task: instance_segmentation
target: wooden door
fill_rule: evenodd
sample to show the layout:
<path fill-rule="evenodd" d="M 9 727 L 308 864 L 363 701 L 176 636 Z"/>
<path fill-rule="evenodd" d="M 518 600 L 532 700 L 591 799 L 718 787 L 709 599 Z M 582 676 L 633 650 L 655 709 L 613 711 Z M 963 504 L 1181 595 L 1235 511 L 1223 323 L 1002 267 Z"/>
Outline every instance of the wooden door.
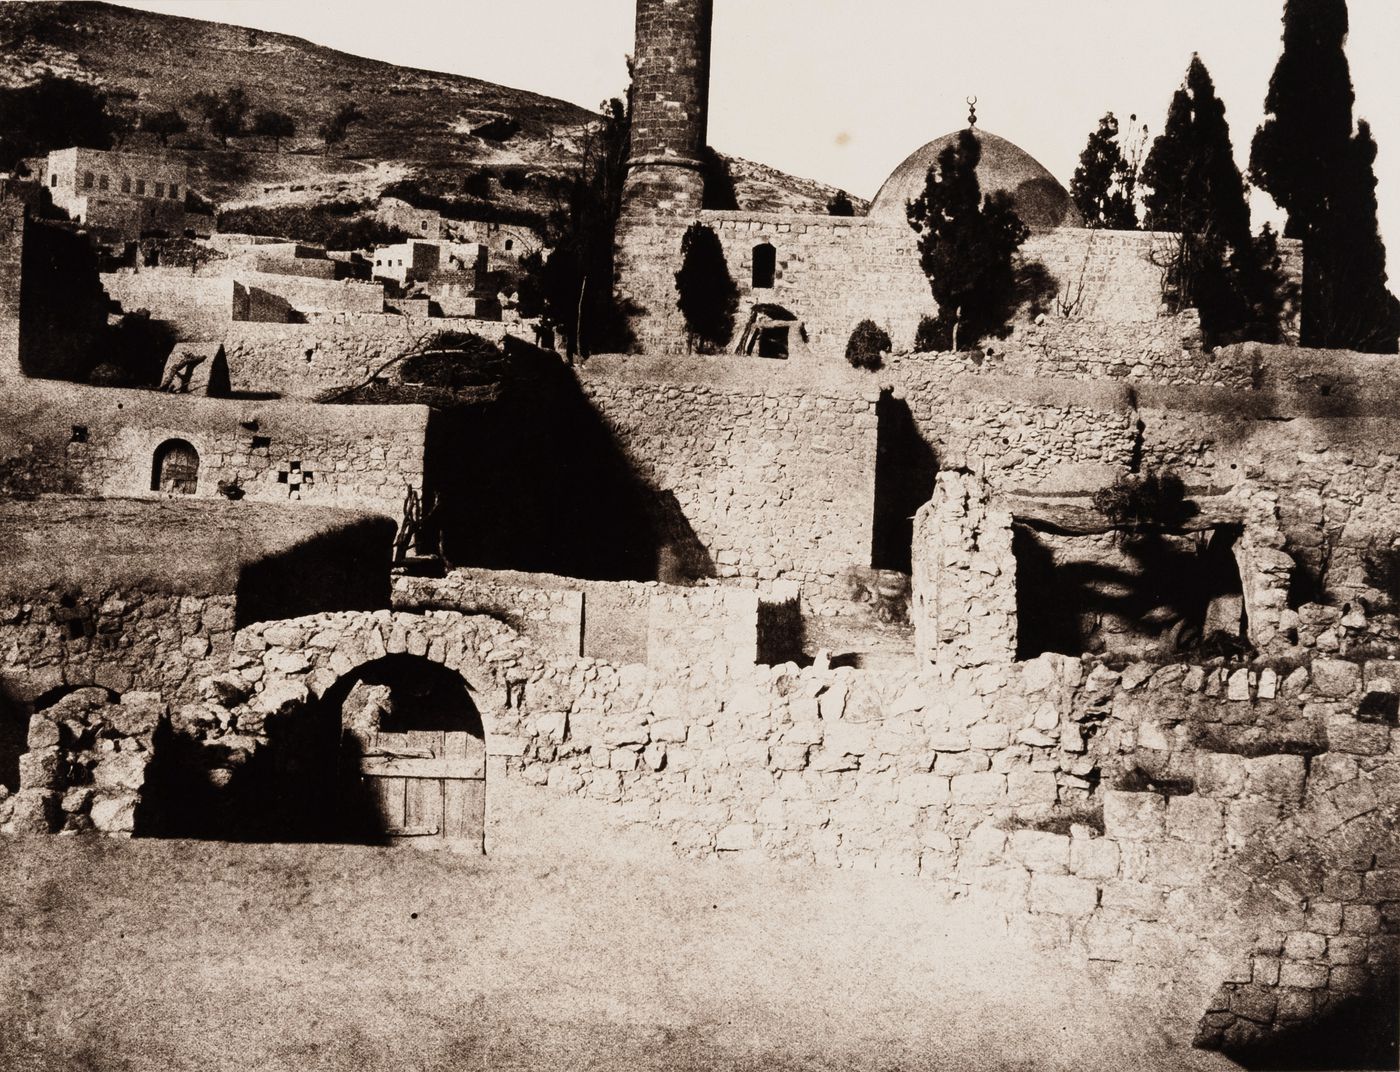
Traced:
<path fill-rule="evenodd" d="M 482 739 L 465 732 L 411 731 L 403 733 L 376 732 L 371 735 L 360 761 L 361 776 L 377 801 L 382 831 L 391 838 L 420 847 L 446 847 L 483 849 L 485 810 L 485 745 Z"/>

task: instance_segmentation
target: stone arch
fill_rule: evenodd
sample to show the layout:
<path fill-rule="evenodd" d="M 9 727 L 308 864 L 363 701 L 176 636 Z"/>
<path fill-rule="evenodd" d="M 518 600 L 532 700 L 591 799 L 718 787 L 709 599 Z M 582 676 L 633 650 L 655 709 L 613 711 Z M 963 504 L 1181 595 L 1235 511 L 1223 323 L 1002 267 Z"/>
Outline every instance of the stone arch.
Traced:
<path fill-rule="evenodd" d="M 198 451 L 188 440 L 174 438 L 163 441 L 155 450 L 153 454 L 150 490 L 159 493 L 193 495 L 197 493 L 200 462 Z"/>
<path fill-rule="evenodd" d="M 524 685 L 546 667 L 545 660 L 511 628 L 491 618 L 436 610 L 420 614 L 387 611 L 343 612 L 249 625 L 237 634 L 234 646 L 243 658 L 259 658 L 264 671 L 245 704 L 251 723 L 264 725 L 264 739 L 270 741 L 289 720 L 315 712 L 328 693 L 348 676 L 386 656 L 409 655 L 437 664 L 462 678 L 480 721 L 487 785 L 505 775 L 509 759 L 533 755 L 534 735 L 520 715 Z M 489 789 L 485 805 L 488 821 L 491 804 Z"/>

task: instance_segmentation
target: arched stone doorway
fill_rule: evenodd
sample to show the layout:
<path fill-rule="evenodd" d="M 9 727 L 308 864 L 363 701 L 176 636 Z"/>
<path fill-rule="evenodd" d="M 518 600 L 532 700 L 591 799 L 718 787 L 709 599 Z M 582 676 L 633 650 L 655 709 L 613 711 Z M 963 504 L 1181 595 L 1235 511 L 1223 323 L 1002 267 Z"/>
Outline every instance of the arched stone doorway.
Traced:
<path fill-rule="evenodd" d="M 249 625 L 237 633 L 234 647 L 243 653 L 258 652 L 269 669 L 255 684 L 246 706 L 266 720 L 269 751 L 280 756 L 278 782 L 291 792 L 278 807 L 286 822 L 310 799 L 335 800 L 336 837 L 431 846 L 422 814 L 435 812 L 433 788 L 415 785 L 416 803 L 410 805 L 408 779 L 478 782 L 463 786 L 443 785 L 440 843 L 483 848 L 482 827 L 490 817 L 489 781 L 505 774 L 506 764 L 534 754 L 536 731 L 522 719 L 520 691 L 546 668 L 546 661 L 511 628 L 491 618 L 439 611 L 423 613 L 381 611 L 332 613 Z M 393 830 L 402 786 L 403 833 Z M 416 695 L 415 684 L 432 683 L 432 696 Z M 382 686 L 399 681 L 386 706 Z"/>
<path fill-rule="evenodd" d="M 375 659 L 339 679 L 320 699 L 326 716 L 337 723 L 338 794 L 337 815 L 345 835 L 352 840 L 384 841 L 421 847 L 483 850 L 485 827 L 486 749 L 482 718 L 461 675 L 422 656 L 404 653 Z"/>
<path fill-rule="evenodd" d="M 164 441 L 154 452 L 150 490 L 168 494 L 195 494 L 198 488 L 199 456 L 193 445 L 181 438 Z"/>

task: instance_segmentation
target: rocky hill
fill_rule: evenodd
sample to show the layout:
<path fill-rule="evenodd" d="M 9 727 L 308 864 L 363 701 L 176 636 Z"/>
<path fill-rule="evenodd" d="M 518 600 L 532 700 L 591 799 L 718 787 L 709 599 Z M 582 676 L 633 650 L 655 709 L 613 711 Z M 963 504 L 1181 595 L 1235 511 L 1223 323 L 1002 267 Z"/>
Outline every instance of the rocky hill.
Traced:
<path fill-rule="evenodd" d="M 313 204 L 318 201 L 372 201 L 390 184 L 419 184 L 439 197 L 457 192 L 465 213 L 529 215 L 548 206 L 561 176 L 577 161 L 592 114 L 568 102 L 467 77 L 407 68 L 338 52 L 298 38 L 228 25 L 89 2 L 0 3 L 0 83 L 19 86 L 48 72 L 96 84 L 108 95 L 110 111 L 130 117 L 175 108 L 190 122 L 189 132 L 171 137 L 168 148 L 188 161 L 193 186 L 222 206 Z M 297 132 L 275 147 L 268 138 L 238 137 L 224 145 L 204 128 L 189 99 L 197 92 L 220 92 L 244 86 L 254 108 L 281 111 L 294 119 Z M 736 159 L 732 164 L 740 206 L 766 210 L 822 211 L 835 189 Z M 317 129 L 347 101 L 364 113 L 341 144 L 326 146 Z M 127 137 L 123 148 L 151 149 L 156 137 L 138 132 Z"/>

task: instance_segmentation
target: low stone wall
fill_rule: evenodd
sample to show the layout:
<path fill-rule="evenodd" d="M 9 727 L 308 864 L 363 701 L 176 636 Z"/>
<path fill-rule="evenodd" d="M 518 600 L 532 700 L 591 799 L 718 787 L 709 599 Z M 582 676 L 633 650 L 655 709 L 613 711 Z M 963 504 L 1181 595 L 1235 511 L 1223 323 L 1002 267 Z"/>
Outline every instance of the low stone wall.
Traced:
<path fill-rule="evenodd" d="M 552 654 L 601 658 L 618 665 L 645 664 L 657 669 L 713 660 L 723 664 L 751 665 L 759 659 L 761 598 L 757 592 L 721 587 L 684 587 L 647 582 L 604 582 L 516 572 L 457 569 L 440 579 L 399 576 L 394 581 L 394 608 L 407 611 L 452 610 L 465 614 L 487 614 L 510 625 L 541 649 Z"/>

